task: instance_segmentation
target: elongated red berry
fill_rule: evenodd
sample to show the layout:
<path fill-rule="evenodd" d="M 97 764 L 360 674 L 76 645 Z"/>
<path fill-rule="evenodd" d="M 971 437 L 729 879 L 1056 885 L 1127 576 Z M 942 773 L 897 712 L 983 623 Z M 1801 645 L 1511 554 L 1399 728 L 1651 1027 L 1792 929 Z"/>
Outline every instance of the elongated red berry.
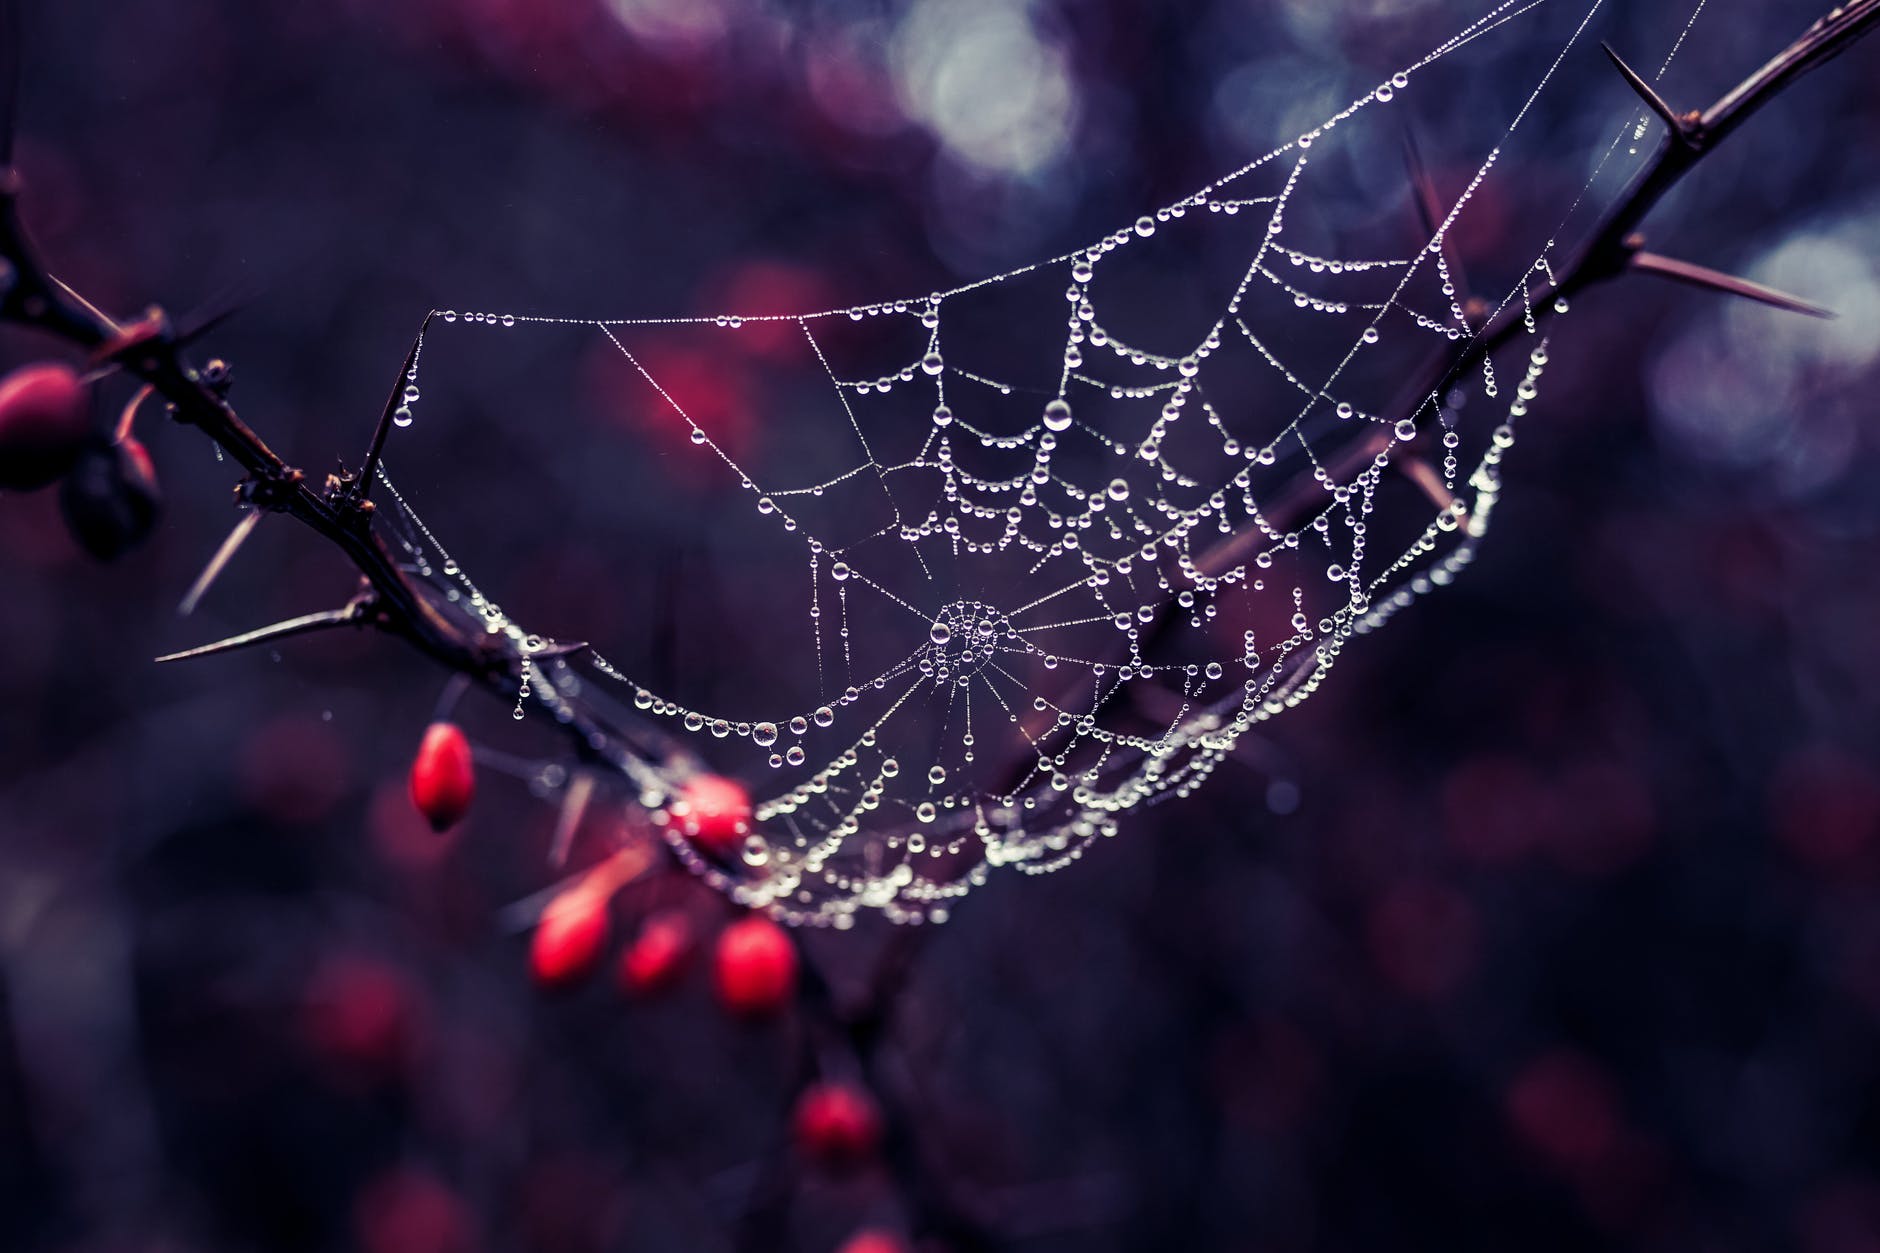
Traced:
<path fill-rule="evenodd" d="M 636 994 L 650 993 L 670 985 L 682 971 L 690 956 L 693 946 L 693 928 L 688 918 L 681 910 L 669 909 L 651 915 L 643 923 L 636 937 L 622 955 L 618 976 L 623 990 Z"/>
<path fill-rule="evenodd" d="M 879 1111 L 872 1097 L 858 1085 L 839 1081 L 825 1081 L 810 1085 L 800 1096 L 793 1112 L 792 1127 L 798 1150 L 811 1159 L 828 1166 L 851 1166 L 872 1156 L 878 1146 L 882 1130 Z"/>
<path fill-rule="evenodd" d="M 39 363 L 14 370 L 0 381 L 0 490 L 25 492 L 45 487 L 63 477 L 76 462 L 90 435 L 88 390 L 71 368 L 59 363 Z"/>
<path fill-rule="evenodd" d="M 682 788 L 680 796 L 671 807 L 671 814 L 679 822 L 681 830 L 696 844 L 707 851 L 721 855 L 732 853 L 749 832 L 752 809 L 748 794 L 742 786 L 733 780 L 716 775 L 704 774 L 693 778 Z"/>
<path fill-rule="evenodd" d="M 793 943 L 781 927 L 767 918 L 752 916 L 731 924 L 719 935 L 714 956 L 714 984 L 721 1003 L 734 1013 L 753 1016 L 775 1012 L 788 1002 L 794 994 L 797 972 L 797 956 Z"/>
<path fill-rule="evenodd" d="M 590 973 L 599 964 L 608 936 L 608 895 L 583 883 L 553 898 L 544 910 L 534 934 L 531 947 L 531 973 L 538 982 L 551 987 L 565 986 Z"/>
<path fill-rule="evenodd" d="M 413 803 L 437 832 L 441 833 L 457 823 L 467 811 L 475 790 L 474 764 L 468 740 L 454 723 L 433 722 L 426 730 L 410 772 L 409 789 Z"/>
<path fill-rule="evenodd" d="M 141 442 L 128 435 L 112 443 L 89 441 L 67 473 L 60 489 L 60 507 L 70 529 L 83 548 L 101 561 L 113 560 L 141 543 L 154 529 L 162 502 L 153 464 Z"/>

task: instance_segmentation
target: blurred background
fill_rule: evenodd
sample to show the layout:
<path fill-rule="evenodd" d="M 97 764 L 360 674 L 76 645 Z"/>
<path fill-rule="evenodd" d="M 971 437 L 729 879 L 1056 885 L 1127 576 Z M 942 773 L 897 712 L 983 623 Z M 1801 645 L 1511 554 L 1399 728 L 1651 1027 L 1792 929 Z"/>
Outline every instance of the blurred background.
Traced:
<path fill-rule="evenodd" d="M 267 523 L 189 622 L 173 607 L 229 524 L 233 472 L 186 432 L 143 423 L 169 502 L 152 543 L 104 569 L 67 539 L 50 493 L 0 503 L 0 1247 L 26 1250 L 828 1250 L 866 1226 L 909 1235 L 940 1196 L 1013 1250 L 1880 1249 L 1880 374 L 1880 44 L 1864 45 L 1801 84 L 1711 159 L 1649 222 L 1655 248 L 1786 288 L 1841 312 L 1826 324 L 1641 279 L 1587 294 L 1562 323 L 1483 555 L 1467 576 L 1353 648 L 1322 691 L 1196 797 L 1157 808 L 1062 874 L 994 877 L 902 973 L 882 1070 L 917 1141 L 922 1198 L 886 1166 L 788 1170 L 785 1204 L 772 1192 L 805 1024 L 735 1021 L 714 1006 L 703 959 L 664 997 L 626 998 L 609 974 L 558 995 L 536 989 L 505 907 L 544 886 L 552 814 L 520 783 L 486 775 L 474 816 L 440 839 L 409 810 L 403 772 L 446 677 L 396 642 L 348 634 L 160 669 L 154 655 L 345 599 L 349 570 L 291 524 Z M 286 457 L 316 473 L 359 455 L 419 319 L 435 306 L 591 317 L 822 308 L 939 289 L 1080 245 L 1297 135 L 1479 15 L 1456 0 L 1198 0 L 1184 4 L 970 0 L 342 0 L 326 3 L 28 4 L 20 164 L 28 223 L 63 278 L 113 311 L 242 307 L 203 347 L 234 363 L 236 406 Z M 669 424 L 620 389 L 616 362 L 517 355 L 494 365 L 488 403 L 428 424 L 393 467 L 408 498 L 509 611 L 681 681 L 750 654 L 732 481 L 685 471 Z M 1555 0 L 1410 112 L 1439 185 L 1453 194 L 1585 9 Z M 1575 189 L 1637 108 L 1590 41 L 1580 43 L 1504 174 L 1530 190 Z M 1679 108 L 1711 101 L 1799 32 L 1815 6 L 1713 2 L 1699 14 L 1661 86 Z M 788 440 L 753 365 L 675 338 L 661 360 L 705 425 L 757 451 Z M 1611 4 L 1591 33 L 1655 69 L 1696 7 Z M 683 909 L 707 937 L 733 910 L 680 876 L 638 882 L 615 903 L 619 934 L 656 906 Z M 866 976 L 889 930 L 875 922 L 806 943 L 840 995 Z M 1351 202 L 1415 222 L 1392 135 Z M 505 735 L 509 710 L 472 698 L 471 730 Z M 57 350 L 9 329 L 0 365 Z"/>

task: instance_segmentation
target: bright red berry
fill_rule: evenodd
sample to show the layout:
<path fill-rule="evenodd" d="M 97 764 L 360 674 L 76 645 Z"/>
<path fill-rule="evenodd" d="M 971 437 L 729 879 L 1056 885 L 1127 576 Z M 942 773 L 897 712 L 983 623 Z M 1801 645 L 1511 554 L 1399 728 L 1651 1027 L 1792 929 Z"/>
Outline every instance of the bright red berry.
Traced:
<path fill-rule="evenodd" d="M 706 774 L 695 777 L 682 788 L 680 796 L 671 807 L 672 816 L 679 821 L 681 830 L 696 844 L 710 852 L 722 855 L 733 852 L 750 829 L 752 809 L 748 794 L 739 783 L 721 776 Z"/>
<path fill-rule="evenodd" d="M 83 548 L 99 560 L 111 561 L 141 543 L 154 529 L 162 501 L 151 457 L 140 442 L 128 434 L 113 443 L 89 442 L 66 474 L 60 493 L 61 508 L 70 530 Z"/>
<path fill-rule="evenodd" d="M 798 1148 L 808 1158 L 828 1166 L 854 1165 L 872 1156 L 881 1138 L 881 1118 L 875 1102 L 865 1090 L 848 1082 L 828 1081 L 813 1084 L 800 1095 L 793 1114 L 793 1131 Z"/>
<path fill-rule="evenodd" d="M 793 996 L 797 972 L 797 955 L 793 943 L 783 929 L 767 918 L 752 916 L 731 924 L 721 933 L 716 945 L 714 971 L 716 991 L 723 1006 L 737 1014 L 760 1015 L 777 1011 Z"/>
<path fill-rule="evenodd" d="M 583 883 L 562 893 L 550 901 L 539 920 L 531 946 L 531 973 L 538 983 L 552 987 L 565 986 L 588 974 L 599 963 L 608 935 L 607 895 Z"/>
<path fill-rule="evenodd" d="M 90 435 L 89 400 L 86 387 L 70 367 L 59 363 L 42 363 L 19 368 L 0 380 L 0 490 L 25 492 L 43 488 L 63 477 L 74 466 Z"/>
<path fill-rule="evenodd" d="M 409 788 L 412 801 L 436 832 L 441 833 L 456 824 L 467 811 L 475 791 L 474 765 L 468 740 L 454 723 L 433 722 L 426 730 L 410 772 Z"/>
<path fill-rule="evenodd" d="M 646 919 L 635 939 L 622 955 L 619 970 L 620 986 L 630 993 L 647 993 L 666 987 L 676 979 L 690 956 L 693 945 L 693 929 L 686 915 L 679 910 L 671 909 L 655 913 Z"/>
<path fill-rule="evenodd" d="M 895 1233 L 879 1228 L 869 1228 L 857 1232 L 841 1245 L 836 1253 L 909 1253 L 909 1246 Z"/>

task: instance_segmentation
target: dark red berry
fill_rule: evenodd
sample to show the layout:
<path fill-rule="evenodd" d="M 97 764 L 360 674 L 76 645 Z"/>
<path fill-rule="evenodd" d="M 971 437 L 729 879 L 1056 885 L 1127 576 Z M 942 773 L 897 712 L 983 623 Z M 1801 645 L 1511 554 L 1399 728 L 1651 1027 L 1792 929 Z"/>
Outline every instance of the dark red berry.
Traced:
<path fill-rule="evenodd" d="M 161 495 L 151 459 L 141 443 L 127 435 L 116 442 L 93 441 L 87 444 L 67 473 L 60 491 L 60 506 L 70 530 L 83 548 L 97 559 L 109 562 L 142 543 L 153 531 L 161 508 Z"/>
<path fill-rule="evenodd" d="M 797 972 L 797 956 L 793 943 L 783 929 L 767 918 L 752 916 L 731 924 L 721 933 L 715 949 L 714 980 L 720 1003 L 736 1014 L 756 1016 L 778 1011 L 794 994 Z"/>
<path fill-rule="evenodd" d="M 854 1084 L 836 1081 L 815 1082 L 800 1095 L 793 1114 L 793 1132 L 799 1150 L 810 1159 L 829 1166 L 850 1166 L 870 1158 L 876 1150 L 881 1136 L 881 1119 L 875 1102 L 866 1091 Z"/>
<path fill-rule="evenodd" d="M 690 957 L 693 944 L 692 926 L 685 914 L 678 910 L 665 910 L 647 917 L 634 940 L 622 955 L 619 970 L 620 984 L 625 991 L 636 994 L 650 993 L 670 985 L 679 975 Z"/>
<path fill-rule="evenodd" d="M 535 931 L 531 947 L 531 972 L 536 981 L 546 986 L 559 987 L 575 982 L 592 971 L 600 960 L 608 935 L 607 895 L 584 883 L 557 895 L 545 908 Z"/>
<path fill-rule="evenodd" d="M 0 380 L 0 490 L 27 492 L 48 486 L 69 473 L 91 436 L 89 391 L 70 367 L 56 363 L 40 363 L 19 368 Z"/>
<path fill-rule="evenodd" d="M 694 778 L 684 785 L 678 798 L 671 807 L 672 816 L 678 821 L 681 830 L 698 846 L 713 854 L 726 855 L 734 852 L 745 835 L 749 832 L 752 810 L 748 794 L 735 780 L 705 773 Z"/>

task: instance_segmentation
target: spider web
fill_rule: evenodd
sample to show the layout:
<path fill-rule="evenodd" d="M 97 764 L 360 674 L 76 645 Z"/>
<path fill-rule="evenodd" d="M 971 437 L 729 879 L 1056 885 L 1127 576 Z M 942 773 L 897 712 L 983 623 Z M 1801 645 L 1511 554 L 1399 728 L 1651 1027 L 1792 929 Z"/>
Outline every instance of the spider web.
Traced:
<path fill-rule="evenodd" d="M 541 333 L 600 337 L 696 448 L 740 486 L 750 520 L 798 555 L 808 626 L 802 649 L 778 647 L 773 667 L 801 699 L 764 708 L 709 706 L 641 680 L 631 661 L 586 649 L 560 656 L 482 593 L 387 479 L 387 527 L 445 604 L 537 659 L 516 711 L 617 708 L 621 736 L 592 746 L 629 778 L 645 813 L 692 871 L 740 901 L 794 922 L 846 926 L 865 908 L 899 921 L 944 921 L 952 903 L 1001 867 L 1047 874 L 1119 831 L 1131 810 L 1192 793 L 1263 723 L 1312 696 L 1349 646 L 1470 564 L 1503 487 L 1503 462 L 1549 361 L 1544 324 L 1566 307 L 1531 305 L 1606 169 L 1636 152 L 1646 117 L 1627 120 L 1564 215 L 1552 208 L 1501 304 L 1522 308 L 1527 336 L 1439 394 L 1402 394 L 1421 364 L 1466 346 L 1492 311 L 1465 307 L 1449 244 L 1469 223 L 1512 137 L 1587 33 L 1597 2 L 1509 104 L 1507 128 L 1422 245 L 1405 251 L 1401 226 L 1339 231 L 1322 224 L 1316 177 L 1351 134 L 1382 119 L 1429 69 L 1556 2 L 1507 0 L 1307 133 L 1080 250 L 961 287 L 879 303 L 791 315 L 595 320 L 452 311 L 434 313 L 429 334 Z M 677 329 L 730 343 L 760 327 L 800 337 L 821 385 L 784 418 L 799 432 L 777 466 L 753 467 L 663 382 L 644 337 Z M 714 856 L 687 839 L 670 808 L 697 773 L 749 760 L 753 832 L 731 856 Z M 421 356 L 410 372 L 402 425 L 418 406 Z"/>

